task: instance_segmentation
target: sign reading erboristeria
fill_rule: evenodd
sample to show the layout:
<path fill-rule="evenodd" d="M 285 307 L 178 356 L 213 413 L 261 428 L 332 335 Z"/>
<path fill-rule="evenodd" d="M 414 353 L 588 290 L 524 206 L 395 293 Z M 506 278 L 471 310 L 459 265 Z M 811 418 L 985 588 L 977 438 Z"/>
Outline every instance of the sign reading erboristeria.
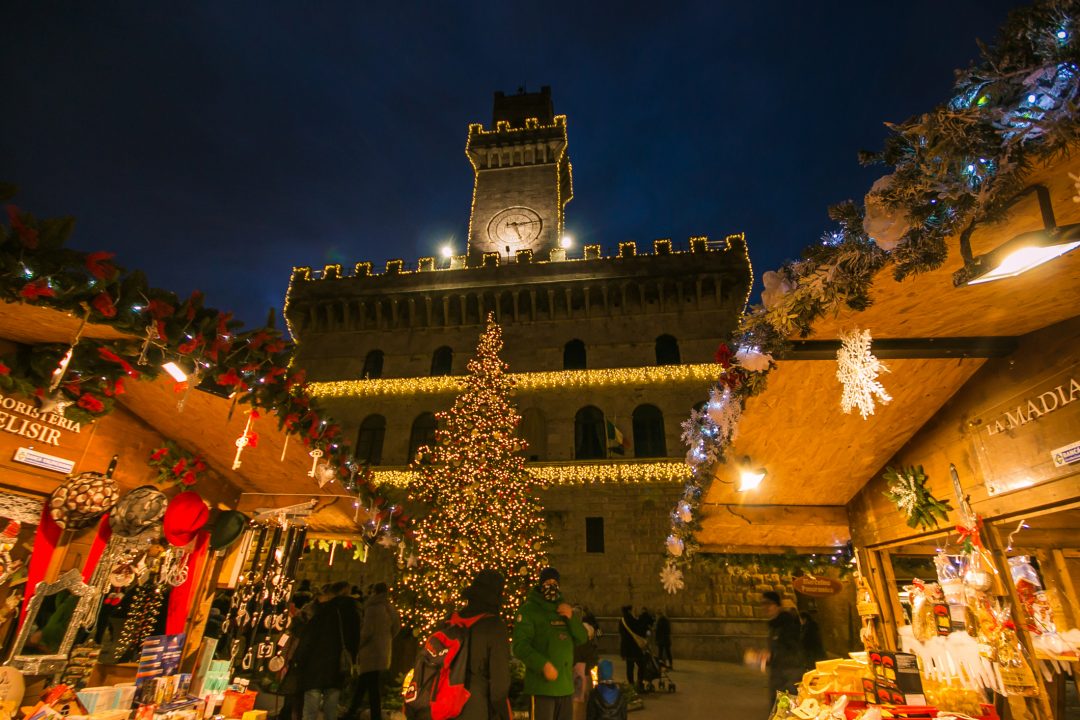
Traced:
<path fill-rule="evenodd" d="M 81 425 L 55 413 L 42 413 L 38 407 L 12 397 L 0 395 L 0 430 L 57 447 L 60 443 L 62 430 L 80 433 Z"/>
<path fill-rule="evenodd" d="M 1027 398 L 986 424 L 986 431 L 990 435 L 1017 428 L 1024 425 L 1080 399 L 1080 382 L 1074 377 L 1070 377 L 1067 381 L 1041 393 Z"/>

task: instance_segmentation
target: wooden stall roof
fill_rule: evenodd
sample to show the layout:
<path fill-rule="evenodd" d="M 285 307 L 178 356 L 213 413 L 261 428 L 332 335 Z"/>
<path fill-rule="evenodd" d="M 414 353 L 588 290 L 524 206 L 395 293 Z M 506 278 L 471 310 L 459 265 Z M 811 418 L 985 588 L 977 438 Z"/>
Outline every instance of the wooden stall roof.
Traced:
<path fill-rule="evenodd" d="M 832 535 L 837 543 L 846 541 L 848 532 L 820 519 L 821 505 L 844 506 L 986 361 L 978 358 L 956 359 L 894 359 L 885 361 L 891 372 L 880 378 L 893 399 L 864 421 L 858 414 L 844 415 L 838 407 L 842 389 L 835 376 L 835 363 L 827 360 L 781 360 L 769 379 L 766 391 L 748 401 L 730 457 L 736 461 L 745 455 L 769 471 L 765 481 L 754 492 L 736 493 L 737 470 L 732 463 L 722 466 L 707 495 L 699 539 L 707 550 L 719 550 L 734 545 L 815 548 Z M 871 307 L 861 313 L 846 309 L 816 322 L 810 340 L 834 340 L 847 329 L 870 329 L 875 339 L 1018 337 L 1076 316 L 1080 307 L 1080 249 L 1017 277 L 973 286 L 953 287 L 953 273 L 962 267 L 958 238 L 950 239 L 948 260 L 938 270 L 896 281 L 887 267 L 875 280 Z M 1058 226 L 1080 223 L 1080 204 L 1072 199 L 1078 193 L 1069 173 L 1080 176 L 1080 155 L 1034 171 L 1029 181 L 1049 187 Z M 1004 222 L 976 229 L 971 239 L 973 253 L 979 255 L 1022 233 L 1043 228 L 1038 204 L 1033 194 L 1018 201 Z M 727 506 L 781 507 L 808 506 L 788 524 L 772 522 L 733 524 Z M 800 526 L 799 516 L 810 519 Z"/>
<path fill-rule="evenodd" d="M 265 412 L 253 428 L 259 435 L 258 447 L 246 450 L 239 470 L 232 470 L 236 438 L 243 432 L 248 406 L 239 405 L 230 415 L 231 400 L 203 392 L 190 392 L 183 413 L 177 411 L 178 396 L 172 379 L 165 375 L 152 382 L 128 383 L 120 402 L 136 416 L 189 451 L 203 455 L 212 469 L 243 491 L 239 508 L 246 512 L 261 508 L 281 507 L 315 499 L 318 504 L 308 523 L 313 530 L 330 533 L 351 534 L 358 530 L 352 498 L 336 482 L 320 489 L 314 480 L 306 475 L 312 463 L 303 444 L 292 438 L 281 461 L 286 435 L 277 429 L 277 419 Z M 28 304 L 0 303 L 0 338 L 24 344 L 71 343 L 82 321 L 78 316 Z M 107 340 L 127 337 L 111 327 L 86 323 L 82 337 Z"/>

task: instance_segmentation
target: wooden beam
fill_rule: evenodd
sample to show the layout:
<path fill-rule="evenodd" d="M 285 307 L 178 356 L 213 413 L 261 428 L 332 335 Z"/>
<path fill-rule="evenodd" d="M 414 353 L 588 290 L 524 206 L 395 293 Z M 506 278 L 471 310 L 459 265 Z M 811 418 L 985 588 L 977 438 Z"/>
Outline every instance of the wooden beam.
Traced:
<path fill-rule="evenodd" d="M 873 342 L 873 354 L 880 359 L 931 359 L 954 358 L 987 358 L 1002 357 L 1012 354 L 1018 346 L 1017 337 L 942 337 L 938 338 L 875 338 Z M 841 345 L 840 340 L 798 340 L 792 342 L 792 347 L 780 360 L 834 360 Z"/>
<path fill-rule="evenodd" d="M 758 552 L 746 548 L 771 548 L 773 553 L 791 549 L 806 553 L 835 552 L 837 547 L 846 543 L 850 536 L 846 509 L 842 506 L 746 505 L 715 503 L 703 503 L 702 529 L 698 534 L 699 541 L 709 552 Z"/>

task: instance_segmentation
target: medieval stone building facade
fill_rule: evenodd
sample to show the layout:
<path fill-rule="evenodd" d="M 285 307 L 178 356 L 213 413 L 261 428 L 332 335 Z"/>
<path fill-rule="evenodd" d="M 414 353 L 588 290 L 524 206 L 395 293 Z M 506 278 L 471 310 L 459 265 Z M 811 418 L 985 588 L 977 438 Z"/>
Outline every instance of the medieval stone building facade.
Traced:
<path fill-rule="evenodd" d="M 561 247 L 565 207 L 573 195 L 566 116 L 555 115 L 549 90 L 496 97 L 492 126 L 470 125 L 466 150 L 475 174 L 467 253 L 458 257 L 390 261 L 379 273 L 364 261 L 351 268 L 294 269 L 285 314 L 298 347 L 298 361 L 317 383 L 316 392 L 355 440 L 357 459 L 378 466 L 377 481 L 400 482 L 418 447 L 432 438 L 435 412 L 448 408 L 489 311 L 504 328 L 504 356 L 516 378 L 529 466 L 547 484 L 542 496 L 555 544 L 550 553 L 569 596 L 602 615 L 614 616 L 625 602 L 665 609 L 686 621 L 685 632 L 703 637 L 746 634 L 755 587 L 737 593 L 731 579 L 689 576 L 685 592 L 669 597 L 658 580 L 670 511 L 686 476 L 680 426 L 716 374 L 712 361 L 719 339 L 734 327 L 751 285 L 751 271 L 743 236 L 640 242 L 612 237 L 610 256 L 595 244 L 575 252 Z"/>

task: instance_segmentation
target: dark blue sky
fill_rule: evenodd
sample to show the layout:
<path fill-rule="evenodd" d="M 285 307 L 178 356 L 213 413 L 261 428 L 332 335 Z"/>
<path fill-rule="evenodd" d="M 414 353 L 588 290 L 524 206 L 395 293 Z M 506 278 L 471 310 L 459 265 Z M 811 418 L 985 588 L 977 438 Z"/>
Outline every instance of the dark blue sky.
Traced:
<path fill-rule="evenodd" d="M 576 198 L 567 207 L 567 228 L 577 239 L 613 250 L 619 241 L 671 237 L 683 246 L 690 235 L 746 231 L 756 275 L 792 257 L 828 229 L 827 205 L 863 195 L 882 168 L 859 168 L 856 151 L 881 147 L 884 121 L 901 121 L 946 99 L 956 69 L 977 56 L 976 38 L 991 41 L 1015 0 L 876 2 L 527 3 L 207 2 L 56 2 L 5 0 L 0 11 L 0 178 L 20 185 L 19 205 L 39 215 L 72 214 L 78 219 L 74 247 L 115 251 L 120 264 L 145 270 L 153 284 L 183 293 L 202 288 L 212 304 L 257 324 L 270 306 L 280 309 L 291 266 L 405 258 L 409 266 L 451 237 L 463 248 L 471 193 L 471 171 L 463 152 L 468 122 L 490 123 L 492 91 L 552 85 L 556 112 L 567 114 Z"/>

